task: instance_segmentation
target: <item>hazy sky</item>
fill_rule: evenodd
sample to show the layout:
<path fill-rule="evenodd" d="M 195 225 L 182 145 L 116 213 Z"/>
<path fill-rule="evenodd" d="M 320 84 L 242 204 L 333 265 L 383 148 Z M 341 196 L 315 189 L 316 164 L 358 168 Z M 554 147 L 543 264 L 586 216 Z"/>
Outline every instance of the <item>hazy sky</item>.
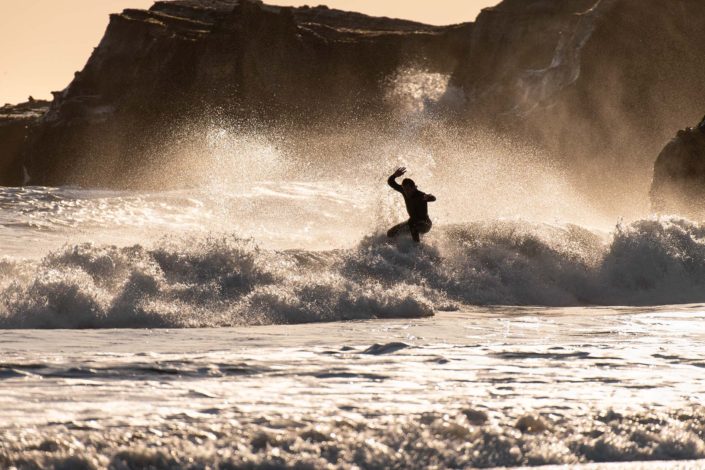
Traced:
<path fill-rule="evenodd" d="M 82 69 L 92 50 L 97 45 L 107 26 L 109 14 L 127 8 L 148 8 L 154 0 L 0 0 L 0 104 L 25 101 L 29 95 L 39 98 L 50 98 L 50 92 L 63 89 L 71 80 L 75 71 Z M 306 1 L 290 0 L 265 0 L 265 3 L 296 6 L 326 4 L 330 7 L 358 11 L 373 15 L 406 18 L 433 24 L 448 24 L 473 20 L 481 8 L 498 3 L 498 0 L 310 0 Z"/>

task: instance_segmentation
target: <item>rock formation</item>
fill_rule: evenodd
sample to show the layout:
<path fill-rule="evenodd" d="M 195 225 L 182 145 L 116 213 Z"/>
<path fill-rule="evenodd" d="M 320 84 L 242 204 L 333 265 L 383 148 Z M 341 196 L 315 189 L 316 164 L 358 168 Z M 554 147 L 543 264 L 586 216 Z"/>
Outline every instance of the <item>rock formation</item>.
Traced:
<path fill-rule="evenodd" d="M 138 172 L 148 166 L 169 165 L 168 158 L 154 151 L 171 138 L 172 128 L 207 115 L 218 114 L 230 120 L 306 124 L 335 117 L 341 121 L 384 112 L 383 81 L 407 63 L 438 72 L 451 73 L 463 52 L 470 25 L 437 28 L 408 21 L 377 18 L 320 7 L 278 8 L 247 0 L 179 0 L 156 3 L 149 11 L 129 10 L 112 16 L 104 37 L 84 68 L 66 90 L 56 95 L 52 108 L 32 134 L 28 166 L 33 182 L 40 184 L 131 185 L 144 183 Z"/>
<path fill-rule="evenodd" d="M 630 192 L 644 201 L 654 157 L 675 130 L 700 118 L 705 105 L 705 88 L 701 79 L 705 74 L 705 63 L 698 45 L 705 41 L 705 3 L 695 0 L 677 0 L 666 2 L 657 0 L 506 0 L 497 6 L 483 11 L 474 24 L 469 54 L 454 75 L 454 83 L 465 90 L 467 113 L 473 120 L 517 134 L 548 151 L 575 174 L 578 186 L 587 191 L 597 183 L 604 183 L 604 204 L 616 204 Z"/>
<path fill-rule="evenodd" d="M 22 161 L 35 184 L 73 184 L 111 186 L 155 185 L 140 175 L 170 166 L 171 157 L 166 148 L 176 129 L 209 115 L 233 122 L 255 122 L 270 126 L 291 125 L 307 128 L 321 122 L 328 125 L 384 116 L 389 110 L 384 97 L 386 81 L 402 68 L 411 66 L 431 72 L 450 75 L 453 93 L 462 96 L 459 106 L 446 116 L 473 128 L 484 127 L 536 145 L 575 175 L 578 187 L 593 190 L 596 181 L 604 182 L 604 204 L 613 205 L 629 191 L 645 200 L 653 158 L 674 130 L 698 118 L 705 107 L 705 66 L 699 46 L 705 42 L 705 2 L 692 0 L 505 0 L 481 13 L 475 23 L 438 27 L 323 8 L 279 8 L 248 0 L 161 0 L 148 10 L 128 10 L 112 16 L 105 35 L 84 68 L 64 91 L 57 93 L 49 111 L 31 130 L 21 150 L 4 160 Z M 11 179 L 20 185 L 15 166 Z"/>
<path fill-rule="evenodd" d="M 659 213 L 676 214 L 702 219 L 705 215 L 705 117 L 698 126 L 679 131 L 660 153 L 655 164 L 651 194 L 652 208 Z"/>
<path fill-rule="evenodd" d="M 23 167 L 23 152 L 30 127 L 39 121 L 40 117 L 45 114 L 49 106 L 49 101 L 35 100 L 30 97 L 29 101 L 14 106 L 6 105 L 0 108 L 0 185 L 19 185 L 25 182 L 26 176 Z"/>

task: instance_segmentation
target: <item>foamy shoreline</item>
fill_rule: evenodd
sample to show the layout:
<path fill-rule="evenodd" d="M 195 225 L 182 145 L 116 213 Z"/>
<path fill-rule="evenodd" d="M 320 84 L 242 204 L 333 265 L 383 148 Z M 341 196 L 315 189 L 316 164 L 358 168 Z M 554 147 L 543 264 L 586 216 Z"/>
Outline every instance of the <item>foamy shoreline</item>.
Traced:
<path fill-rule="evenodd" d="M 3 386 L 0 462 L 26 469 L 18 462 L 32 462 L 41 467 L 63 463 L 99 468 L 152 464 L 156 468 L 222 466 L 302 465 L 307 468 L 398 467 L 410 468 L 512 465 L 575 464 L 586 461 L 673 460 L 705 458 L 702 430 L 705 425 L 705 380 L 702 375 L 703 305 L 648 308 L 478 308 L 421 319 L 399 319 L 230 328 L 134 330 L 0 330 L 0 376 Z"/>

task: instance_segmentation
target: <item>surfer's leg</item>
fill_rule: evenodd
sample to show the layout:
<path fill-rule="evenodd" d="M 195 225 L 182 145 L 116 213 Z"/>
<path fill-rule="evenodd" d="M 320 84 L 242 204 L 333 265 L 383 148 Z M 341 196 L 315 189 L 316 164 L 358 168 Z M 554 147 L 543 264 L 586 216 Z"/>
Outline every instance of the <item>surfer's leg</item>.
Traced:
<path fill-rule="evenodd" d="M 388 230 L 387 235 L 390 238 L 396 237 L 400 232 L 409 226 L 408 222 L 404 222 L 399 224 L 398 224 Z"/>
<path fill-rule="evenodd" d="M 420 242 L 420 235 L 424 234 L 429 232 L 431 228 L 431 222 L 423 220 L 419 221 L 410 222 L 409 226 L 413 240 L 418 243 Z"/>
<path fill-rule="evenodd" d="M 409 228 L 410 228 L 412 238 L 414 242 L 419 243 L 420 243 L 420 234 L 418 230 L 417 230 L 415 226 L 410 224 Z"/>

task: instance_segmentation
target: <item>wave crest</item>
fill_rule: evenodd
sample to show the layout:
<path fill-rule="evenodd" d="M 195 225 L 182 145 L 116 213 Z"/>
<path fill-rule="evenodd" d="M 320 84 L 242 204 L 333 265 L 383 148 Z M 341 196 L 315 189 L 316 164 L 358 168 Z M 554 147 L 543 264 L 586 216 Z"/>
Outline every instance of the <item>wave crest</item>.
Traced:
<path fill-rule="evenodd" d="M 381 235 L 366 237 L 354 249 L 323 252 L 266 250 L 238 237 L 165 239 L 150 248 L 139 245 L 124 247 L 85 244 L 65 247 L 39 261 L 3 262 L 0 266 L 0 326 L 6 328 L 185 327 L 226 326 L 248 324 L 275 324 L 394 317 L 425 317 L 439 310 L 482 304 L 564 306 L 595 304 L 643 305 L 702 302 L 705 296 L 705 226 L 681 219 L 641 220 L 627 226 L 619 226 L 610 237 L 574 225 L 562 226 L 501 221 L 442 227 L 431 244 L 416 246 L 405 238 L 391 243 Z"/>

